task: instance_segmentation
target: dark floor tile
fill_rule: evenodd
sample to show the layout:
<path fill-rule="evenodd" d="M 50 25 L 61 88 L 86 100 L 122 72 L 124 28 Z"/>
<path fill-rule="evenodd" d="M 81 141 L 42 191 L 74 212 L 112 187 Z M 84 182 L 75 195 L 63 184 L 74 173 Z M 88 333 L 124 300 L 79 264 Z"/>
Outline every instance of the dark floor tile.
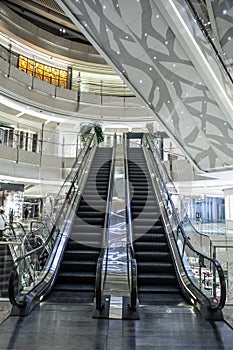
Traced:
<path fill-rule="evenodd" d="M 98 334 L 85 336 L 74 334 L 72 336 L 69 334 L 50 334 L 48 337 L 48 334 L 37 334 L 33 333 L 29 334 L 24 334 L 20 333 L 18 334 L 12 334 L 10 337 L 9 334 L 5 334 L 5 337 L 0 337 L 0 349 L 28 350 L 30 349 L 41 350 L 75 350 L 80 349 L 85 350 L 89 350 L 93 349 L 98 350 L 106 350 L 106 336 L 102 336 Z"/>
<path fill-rule="evenodd" d="M 140 308 L 141 320 L 118 320 L 96 319 L 92 319 L 92 305 L 52 304 L 53 305 L 44 303 L 35 309 L 30 315 L 22 317 L 9 317 L 0 327 L 0 350 L 20 350 L 24 349 L 29 350 L 75 350 L 79 349 L 84 350 L 147 350 L 151 349 L 162 350 L 232 350 L 233 338 L 233 331 L 225 322 L 210 322 L 203 319 L 199 313 L 188 307 L 170 307 L 164 305 L 160 307 L 156 306 L 144 306 Z"/>

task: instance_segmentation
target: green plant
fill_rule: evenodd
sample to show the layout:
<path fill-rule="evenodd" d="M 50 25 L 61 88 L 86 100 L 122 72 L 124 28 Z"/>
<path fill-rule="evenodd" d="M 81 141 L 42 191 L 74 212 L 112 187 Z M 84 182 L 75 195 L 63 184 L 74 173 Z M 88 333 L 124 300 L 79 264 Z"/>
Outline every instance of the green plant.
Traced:
<path fill-rule="evenodd" d="M 90 124 L 86 124 L 82 125 L 80 129 L 82 143 L 83 142 L 85 143 L 89 136 L 93 128 L 96 134 L 98 144 L 104 141 L 104 137 L 102 128 L 100 124 L 98 123 L 88 123 Z"/>
<path fill-rule="evenodd" d="M 99 124 L 95 124 L 94 127 L 95 132 L 97 137 L 97 140 L 98 144 L 103 142 L 104 141 L 104 137 L 102 128 Z"/>

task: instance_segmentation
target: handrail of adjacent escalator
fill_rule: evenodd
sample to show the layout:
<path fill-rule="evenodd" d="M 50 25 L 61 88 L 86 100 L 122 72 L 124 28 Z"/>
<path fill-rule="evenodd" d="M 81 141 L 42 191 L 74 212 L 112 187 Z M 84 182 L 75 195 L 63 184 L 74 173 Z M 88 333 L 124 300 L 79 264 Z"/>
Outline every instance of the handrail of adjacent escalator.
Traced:
<path fill-rule="evenodd" d="M 116 146 L 116 134 L 114 134 L 114 138 L 112 154 L 111 164 L 108 187 L 107 202 L 106 206 L 104 226 L 103 234 L 101 251 L 97 261 L 96 273 L 95 288 L 95 306 L 97 310 L 101 310 L 104 306 L 103 299 L 103 293 L 107 270 L 108 250 L 108 243 L 110 223 L 111 209 L 113 191 L 114 179 L 115 160 Z"/>
<path fill-rule="evenodd" d="M 167 207 L 164 202 L 164 208 L 166 212 L 168 220 L 172 217 L 173 222 L 175 220 L 177 232 L 177 239 L 180 232 L 183 240 L 183 247 L 181 255 L 185 253 L 185 247 L 187 246 L 199 259 L 199 261 L 203 261 L 207 260 L 214 269 L 213 277 L 216 279 L 215 271 L 217 271 L 219 279 L 220 289 L 221 291 L 219 301 L 215 298 L 208 298 L 190 279 L 190 283 L 204 296 L 204 298 L 208 300 L 209 305 L 209 309 L 215 311 L 220 310 L 224 307 L 226 299 L 226 285 L 223 271 L 220 263 L 216 260 L 209 257 L 195 249 L 190 242 L 185 232 L 182 222 L 181 222 L 175 206 L 173 202 L 172 197 L 167 187 L 156 160 L 153 154 L 155 152 L 151 141 L 147 135 L 145 135 L 146 143 L 149 147 L 152 157 L 152 164 L 154 171 L 156 175 L 156 185 L 161 187 L 159 188 L 157 187 L 161 194 L 161 198 L 164 197 L 164 191 L 166 196 L 166 202 L 169 202 L 170 206 L 170 212 L 167 211 Z M 172 229 L 174 237 L 175 238 L 174 229 Z M 180 257 L 183 259 L 183 256 Z"/>
<path fill-rule="evenodd" d="M 186 0 L 192 12 L 194 17 L 198 24 L 201 30 L 205 36 L 212 47 L 222 66 L 224 70 L 233 85 L 233 79 L 226 66 L 223 59 L 222 59 L 221 55 L 218 50 L 208 32 L 200 17 L 195 8 L 191 0 Z"/>
<path fill-rule="evenodd" d="M 127 136 L 128 135 L 124 134 L 124 155 L 125 177 L 125 199 L 126 211 L 127 233 L 127 252 L 128 260 L 127 258 L 128 270 L 128 279 L 130 290 L 130 306 L 129 306 L 131 310 L 136 310 L 137 304 L 138 295 L 137 290 L 137 264 L 133 245 L 132 222 L 131 208 L 130 201 L 130 192 L 129 181 L 128 164 L 127 159 L 128 161 L 127 148 Z"/>
<path fill-rule="evenodd" d="M 43 258 L 46 257 L 50 262 L 52 264 L 54 253 L 55 255 L 54 248 L 59 236 L 61 240 L 61 228 L 60 230 L 61 223 L 65 222 L 64 218 L 67 212 L 70 203 L 74 194 L 75 186 L 78 178 L 81 171 L 81 167 L 79 167 L 73 179 L 69 189 L 66 195 L 64 200 L 51 228 L 50 223 L 51 222 L 45 221 L 43 226 L 47 229 L 48 233 L 47 237 L 41 245 L 23 255 L 16 259 L 14 263 L 10 274 L 9 283 L 8 287 L 9 299 L 12 305 L 19 307 L 24 307 L 26 303 L 25 296 L 45 279 L 47 273 L 40 279 L 39 280 L 37 271 L 33 271 L 36 273 L 32 276 L 30 275 L 30 271 L 27 272 L 27 278 L 31 281 L 29 290 L 24 294 L 23 291 L 23 287 L 22 283 L 19 283 L 18 276 L 21 274 L 20 269 L 21 263 L 24 268 L 28 265 L 26 261 L 29 259 L 32 261 L 35 260 L 35 255 L 38 259 L 37 253 L 39 254 L 39 258 Z M 92 135 L 89 140 L 84 149 L 84 154 L 82 155 L 82 159 L 86 159 L 91 145 L 95 135 Z M 15 295 L 15 289 L 17 285 L 21 288 L 19 295 Z M 48 251 L 48 246 L 50 248 Z M 36 263 L 38 264 L 38 260 Z"/>
<path fill-rule="evenodd" d="M 164 162 L 162 161 L 158 150 L 157 147 L 153 147 L 153 151 L 156 157 L 157 163 L 158 164 L 159 162 L 159 170 L 163 179 L 166 183 L 166 187 L 168 187 L 167 185 L 169 182 L 169 192 L 170 194 L 172 189 L 172 196 L 176 195 L 179 199 L 179 213 L 186 219 L 182 221 L 183 227 L 185 227 L 185 231 L 187 232 L 187 228 L 190 227 L 193 232 L 194 234 L 195 232 L 195 237 L 199 237 L 200 241 L 205 240 L 203 239 L 208 240 L 209 247 L 209 255 L 211 258 L 212 254 L 212 243 L 210 237 L 206 234 L 203 233 L 199 231 L 194 227 L 193 223 L 190 219 L 187 214 L 187 211 L 184 206 L 182 200 L 181 202 L 180 197 L 172 179 L 166 167 Z M 150 135 L 151 141 L 152 143 L 153 141 L 153 136 Z M 146 137 L 148 138 L 148 134 Z"/>

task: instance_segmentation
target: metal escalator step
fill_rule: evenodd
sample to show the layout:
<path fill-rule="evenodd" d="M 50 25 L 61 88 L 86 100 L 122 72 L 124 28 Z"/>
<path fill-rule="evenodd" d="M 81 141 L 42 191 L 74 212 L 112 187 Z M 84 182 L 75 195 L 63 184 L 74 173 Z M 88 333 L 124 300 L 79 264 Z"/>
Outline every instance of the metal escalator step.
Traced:
<path fill-rule="evenodd" d="M 82 205 L 78 210 L 76 214 L 80 215 L 79 214 L 81 213 L 82 214 L 86 212 L 93 213 L 97 213 L 101 214 L 104 213 L 105 215 L 106 204 L 100 205 L 97 206 L 97 204 L 93 204 L 91 201 L 88 205 Z"/>
<path fill-rule="evenodd" d="M 84 223 L 80 224 L 80 220 L 78 221 L 77 219 L 77 222 L 73 225 L 72 232 L 72 233 L 76 234 L 77 233 L 85 234 L 86 233 L 92 233 L 101 234 L 102 236 L 103 231 L 103 227 L 101 226 L 95 226 Z"/>
<path fill-rule="evenodd" d="M 158 204 L 155 196 L 154 193 L 150 192 L 152 193 L 143 193 L 134 191 L 133 194 L 133 195 L 132 199 L 136 200 L 140 200 L 142 195 L 144 196 L 142 197 L 146 196 L 147 200 L 152 202 L 150 203 L 153 203 L 153 206 L 158 206 Z"/>
<path fill-rule="evenodd" d="M 167 273 L 173 273 L 174 275 L 174 267 L 172 263 L 173 262 L 142 262 L 138 265 L 138 269 L 137 270 L 139 275 L 141 274 L 152 273 L 154 273 L 153 274 L 166 272 Z"/>
<path fill-rule="evenodd" d="M 132 214 L 137 215 L 138 212 L 142 212 L 146 214 L 146 215 L 150 215 L 150 217 L 161 218 L 161 214 L 156 206 L 152 207 L 153 206 L 148 206 L 146 202 L 145 202 L 143 206 L 143 204 L 139 205 L 133 205 L 131 206 L 132 212 Z"/>
<path fill-rule="evenodd" d="M 145 202 L 147 206 L 156 207 L 157 207 L 157 203 L 155 201 L 152 197 L 148 197 L 147 195 L 137 195 L 133 194 L 133 199 L 132 197 L 131 203 L 132 211 L 134 211 L 134 206 L 135 208 L 139 206 L 145 207 Z"/>
<path fill-rule="evenodd" d="M 63 261 L 59 270 L 63 272 L 74 271 L 72 272 L 77 271 L 90 272 L 95 273 L 96 271 L 96 261 L 87 261 L 69 260 L 65 260 L 67 261 Z"/>
<path fill-rule="evenodd" d="M 178 283 L 176 275 L 173 273 L 150 273 L 146 272 L 148 273 L 139 273 L 138 276 L 138 281 L 139 285 L 151 285 L 156 286 L 159 288 L 163 286 L 168 287 L 177 287 L 178 285 Z"/>
<path fill-rule="evenodd" d="M 159 217 L 160 215 L 160 213 L 152 210 L 150 211 L 149 212 L 147 207 L 143 207 L 145 208 L 142 208 L 142 210 L 134 210 L 133 215 L 134 217 L 138 216 L 138 214 L 142 213 L 141 215 L 144 220 L 144 218 L 146 219 L 150 219 L 154 217 Z"/>
<path fill-rule="evenodd" d="M 158 251 L 156 253 L 152 251 L 144 251 L 142 252 L 135 252 L 136 258 L 139 264 L 146 261 L 149 262 L 168 262 L 172 261 L 171 258 L 170 252 L 162 251 L 164 252 Z"/>
<path fill-rule="evenodd" d="M 164 230 L 163 226 L 162 226 L 158 224 L 158 225 L 155 226 L 155 225 L 150 228 L 147 230 L 144 229 L 148 227 L 145 227 L 145 228 L 142 226 L 134 226 L 133 229 L 133 236 L 136 237 L 138 236 L 136 235 L 149 234 L 163 234 L 164 236 Z"/>
<path fill-rule="evenodd" d="M 75 283 L 73 284 L 82 283 L 87 283 L 91 284 L 92 282 L 94 285 L 95 281 L 95 272 L 93 272 L 87 271 L 89 272 L 84 271 L 80 272 L 70 271 L 60 271 L 56 281 L 58 283 L 65 283 L 70 284 Z"/>
<path fill-rule="evenodd" d="M 161 220 L 159 219 L 156 220 L 156 218 L 143 218 L 141 215 L 139 216 L 133 220 L 133 226 L 135 227 L 139 226 L 141 227 L 150 228 L 157 225 L 157 226 L 161 226 Z M 145 232 L 147 232 L 146 230 Z"/>
<path fill-rule="evenodd" d="M 90 241 L 90 240 L 94 242 L 99 242 L 101 239 L 103 231 L 103 228 L 102 231 L 100 233 L 95 230 L 91 230 L 88 232 L 79 232 L 79 228 L 77 231 L 72 231 L 70 238 L 75 241 L 79 240 L 80 242 L 85 240 Z"/>
<path fill-rule="evenodd" d="M 86 185 L 85 188 L 84 192 L 83 193 L 83 197 L 85 200 L 85 193 L 93 192 L 93 196 L 94 194 L 96 195 L 100 192 L 102 192 L 107 191 L 107 187 L 105 184 L 104 187 L 101 183 L 101 185 L 99 185 L 95 183 L 95 184 Z"/>
<path fill-rule="evenodd" d="M 89 247 L 97 249 L 100 249 L 102 245 L 102 239 L 97 240 L 85 239 L 81 239 L 77 238 L 77 242 L 84 248 L 79 248 L 80 250 L 84 250 L 88 248 Z"/>
<path fill-rule="evenodd" d="M 158 242 L 165 243 L 167 242 L 164 233 L 146 233 L 137 237 L 137 236 L 134 232 L 133 238 L 135 242 Z"/>
<path fill-rule="evenodd" d="M 93 218 L 99 219 L 103 219 L 104 221 L 105 216 L 105 212 L 91 211 L 78 211 L 77 216 L 78 217 L 82 219 L 90 219 L 88 218 L 95 219 Z"/>
<path fill-rule="evenodd" d="M 88 189 L 86 190 L 85 190 L 83 194 L 84 198 L 85 198 L 86 195 L 91 195 L 93 196 L 95 194 L 96 195 L 100 194 L 98 195 L 105 195 L 109 192 L 108 191 L 107 189 L 101 189 L 97 190 L 97 189 L 94 190 L 94 194 L 93 195 L 93 189 Z"/>
<path fill-rule="evenodd" d="M 142 252 L 143 251 L 152 251 L 156 253 L 157 251 L 162 252 L 170 251 L 169 250 L 168 246 L 166 242 L 149 242 L 137 241 L 135 242 L 134 243 L 134 248 L 136 252 L 138 251 Z"/>
<path fill-rule="evenodd" d="M 79 251 L 75 250 L 71 250 L 71 249 L 65 251 L 64 255 L 64 259 L 62 260 L 79 260 L 84 259 L 90 260 L 97 261 L 97 260 L 99 256 L 99 252 L 97 253 L 91 252 L 87 250 L 87 247 L 85 247 L 85 249 Z"/>
<path fill-rule="evenodd" d="M 145 285 L 139 285 L 138 288 L 138 292 L 141 293 L 175 293 L 179 293 L 180 291 L 180 290 L 179 286 L 163 286 Z"/>
<path fill-rule="evenodd" d="M 95 247 L 88 245 L 89 246 L 85 246 L 81 243 L 76 240 L 74 240 L 70 239 L 67 245 L 66 250 L 67 252 L 68 250 L 75 251 L 85 251 L 86 254 L 99 254 L 100 247 Z"/>
<path fill-rule="evenodd" d="M 79 225 L 85 225 L 85 223 L 88 225 L 94 225 L 103 227 L 104 222 L 104 218 L 102 217 L 98 217 L 94 218 L 96 217 L 81 218 L 77 217 L 76 219 L 76 223 L 74 224 Z"/>
<path fill-rule="evenodd" d="M 77 283 L 69 284 L 59 283 L 57 282 L 54 289 L 56 291 L 70 292 L 77 291 L 85 291 L 89 292 L 90 291 L 94 291 L 95 287 L 92 283 L 79 284 Z"/>

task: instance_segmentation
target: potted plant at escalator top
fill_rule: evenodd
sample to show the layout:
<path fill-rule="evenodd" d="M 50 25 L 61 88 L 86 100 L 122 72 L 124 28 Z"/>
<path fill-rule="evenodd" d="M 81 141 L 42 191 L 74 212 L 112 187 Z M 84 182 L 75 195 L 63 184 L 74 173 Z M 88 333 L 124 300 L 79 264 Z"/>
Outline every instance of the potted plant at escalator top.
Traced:
<path fill-rule="evenodd" d="M 90 134 L 93 129 L 94 129 L 97 139 L 98 144 L 103 142 L 104 141 L 104 137 L 102 127 L 99 123 L 88 123 L 90 124 L 85 124 L 81 126 L 80 130 L 82 142 L 84 142 L 85 143 L 89 137 Z"/>

